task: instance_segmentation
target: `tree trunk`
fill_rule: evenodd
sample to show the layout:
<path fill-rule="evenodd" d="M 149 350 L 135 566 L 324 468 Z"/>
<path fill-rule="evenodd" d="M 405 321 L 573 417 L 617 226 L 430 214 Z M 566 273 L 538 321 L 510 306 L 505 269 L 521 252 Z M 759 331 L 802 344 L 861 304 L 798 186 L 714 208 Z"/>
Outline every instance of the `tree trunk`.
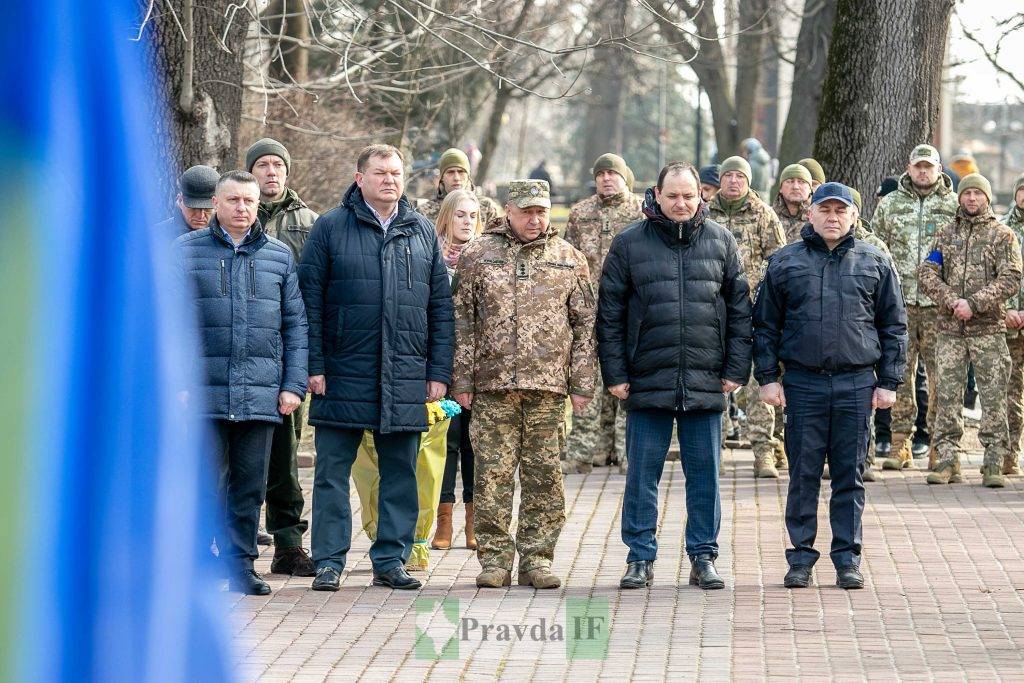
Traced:
<path fill-rule="evenodd" d="M 835 19 L 836 0 L 805 0 L 803 17 L 797 41 L 790 105 L 777 155 L 782 168 L 812 154 L 821 104 L 821 86 L 825 78 L 830 40 Z"/>
<path fill-rule="evenodd" d="M 737 75 L 734 101 L 736 124 L 734 132 L 734 139 L 728 140 L 727 154 L 720 153 L 724 145 L 719 141 L 720 157 L 727 156 L 738 153 L 739 142 L 751 135 L 753 124 L 755 106 L 764 55 L 764 35 L 766 12 L 768 5 L 768 0 L 745 0 L 739 6 L 739 30 L 743 31 L 737 38 Z"/>
<path fill-rule="evenodd" d="M 953 0 L 903 0 L 894 11 L 892 0 L 839 0 L 829 56 L 818 130 L 815 139 L 815 157 L 823 166 L 828 178 L 863 190 L 864 211 L 871 214 L 875 203 L 873 190 L 881 178 L 903 168 L 910 152 L 916 144 L 930 141 L 936 133 L 940 98 L 940 77 Z"/>
<path fill-rule="evenodd" d="M 158 2 L 142 38 L 148 57 L 153 65 L 155 97 L 165 103 L 163 120 L 155 132 L 169 162 L 160 172 L 174 175 L 158 179 L 172 194 L 176 176 L 184 169 L 196 164 L 206 164 L 225 171 L 235 167 L 238 160 L 237 134 L 240 122 L 243 88 L 242 49 L 246 26 L 244 13 L 237 13 L 225 37 L 225 10 L 231 3 L 226 0 L 209 0 L 200 4 L 189 0 L 171 0 L 170 7 Z M 140 21 L 148 6 L 147 0 L 139 0 Z M 225 39 L 226 51 L 219 43 Z"/>
<path fill-rule="evenodd" d="M 474 181 L 479 185 L 485 181 L 489 172 L 497 147 L 505 113 L 513 95 L 513 89 L 507 85 L 496 91 L 480 147 L 482 156 L 476 171 Z"/>
<path fill-rule="evenodd" d="M 304 13 L 304 0 L 272 0 L 262 14 L 270 17 L 266 24 L 271 49 L 275 58 L 270 61 L 269 74 L 274 78 L 287 84 L 308 82 L 309 50 L 299 45 L 296 41 L 309 41 L 309 23 Z M 286 36 L 289 40 L 277 41 L 278 34 Z M 278 48 L 281 54 L 277 55 Z"/>

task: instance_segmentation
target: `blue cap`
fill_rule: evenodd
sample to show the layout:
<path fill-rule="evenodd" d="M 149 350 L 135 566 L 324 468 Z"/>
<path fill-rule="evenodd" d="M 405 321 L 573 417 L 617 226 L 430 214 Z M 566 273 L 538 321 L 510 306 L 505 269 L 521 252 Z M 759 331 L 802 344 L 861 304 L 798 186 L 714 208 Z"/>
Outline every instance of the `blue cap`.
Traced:
<path fill-rule="evenodd" d="M 699 178 L 701 183 L 711 185 L 716 187 L 720 187 L 720 165 L 708 165 L 700 168 L 699 171 Z"/>
<path fill-rule="evenodd" d="M 812 197 L 812 204 L 816 205 L 829 200 L 837 200 L 842 202 L 848 206 L 854 206 L 855 203 L 850 188 L 841 183 L 835 182 L 828 182 L 819 186 L 815 191 Z"/>

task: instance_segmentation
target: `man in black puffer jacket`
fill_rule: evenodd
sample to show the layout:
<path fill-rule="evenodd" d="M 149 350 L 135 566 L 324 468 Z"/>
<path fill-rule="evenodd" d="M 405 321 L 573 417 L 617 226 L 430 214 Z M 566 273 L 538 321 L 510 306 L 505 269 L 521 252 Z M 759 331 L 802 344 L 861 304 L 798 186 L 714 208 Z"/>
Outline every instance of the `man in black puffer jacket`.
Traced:
<path fill-rule="evenodd" d="M 454 337 L 453 309 L 447 271 L 432 224 L 412 209 L 403 194 L 404 180 L 403 158 L 399 150 L 389 145 L 370 145 L 359 154 L 354 182 L 339 206 L 317 219 L 302 254 L 299 277 L 309 319 L 311 409 L 309 422 L 315 426 L 316 459 L 312 516 L 312 555 L 318 571 L 312 587 L 317 590 L 337 591 L 351 540 L 350 473 L 364 430 L 372 430 L 379 461 L 380 484 L 378 532 L 370 551 L 375 585 L 412 590 L 421 584 L 404 570 L 413 543 L 418 506 L 415 470 L 421 432 L 427 430 L 426 402 L 443 398 L 451 379 Z"/>
<path fill-rule="evenodd" d="M 215 215 L 209 226 L 184 235 L 175 241 L 180 273 L 195 305 L 200 337 L 197 359 L 203 366 L 205 395 L 197 403 L 212 421 L 217 448 L 225 466 L 226 480 L 221 503 L 226 522 L 216 538 L 221 558 L 229 563 L 231 589 L 265 596 L 271 590 L 252 566 L 257 556 L 256 534 L 265 492 L 268 461 L 275 426 L 300 406 L 307 389 L 307 325 L 293 254 L 283 243 L 266 235 L 256 217 L 260 190 L 253 175 L 235 170 L 220 177 L 213 200 Z"/>
<path fill-rule="evenodd" d="M 626 401 L 628 470 L 621 522 L 623 542 L 629 547 L 627 571 L 619 585 L 625 589 L 651 585 L 656 548 L 658 486 L 675 421 L 678 425 L 682 464 L 686 479 L 686 551 L 692 562 L 690 583 L 706 588 L 725 587 L 714 566 L 720 522 L 718 475 L 722 413 L 726 404 L 726 394 L 746 384 L 750 375 L 751 333 L 749 289 L 735 239 L 730 232 L 707 217 L 707 205 L 700 199 L 698 171 L 691 165 L 677 162 L 663 168 L 656 188 L 648 189 L 644 209 L 647 218 L 630 226 L 613 240 L 602 274 L 596 330 L 603 381 L 611 393 Z"/>
<path fill-rule="evenodd" d="M 813 547 L 816 534 L 820 480 L 827 460 L 831 477 L 830 518 L 833 538 L 830 556 L 837 570 L 837 584 L 846 589 L 864 587 L 859 568 L 861 553 L 861 517 L 865 501 L 863 481 L 872 409 L 891 407 L 906 367 L 907 316 L 898 275 L 890 258 L 878 248 L 855 238 L 854 197 L 847 186 L 829 181 L 816 189 L 800 239 L 771 255 L 755 300 L 755 377 L 761 386 L 760 399 L 785 410 L 785 444 L 791 470 L 786 510 L 786 524 L 793 547 L 785 552 L 790 568 L 784 580 L 788 588 L 806 587 L 819 554 Z M 780 385 L 780 363 L 786 366 Z"/>

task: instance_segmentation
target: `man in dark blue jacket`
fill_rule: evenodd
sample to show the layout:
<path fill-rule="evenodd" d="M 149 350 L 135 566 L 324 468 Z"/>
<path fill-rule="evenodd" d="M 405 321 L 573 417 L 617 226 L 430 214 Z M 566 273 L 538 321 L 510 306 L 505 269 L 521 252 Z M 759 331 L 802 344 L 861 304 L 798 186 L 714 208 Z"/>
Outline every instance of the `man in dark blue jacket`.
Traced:
<path fill-rule="evenodd" d="M 216 445 L 224 465 L 222 500 L 224 524 L 216 539 L 221 558 L 229 562 L 231 589 L 254 595 L 267 595 L 271 590 L 252 566 L 257 556 L 256 536 L 261 506 L 264 502 L 269 455 L 275 426 L 300 405 L 307 389 L 307 323 L 293 256 L 288 246 L 266 235 L 256 217 L 260 188 L 251 174 L 235 170 L 220 177 L 213 200 L 215 215 L 209 227 L 197 230 L 176 239 L 180 269 L 196 307 L 200 335 L 198 356 L 204 367 L 204 395 L 198 404 L 213 424 Z"/>
<path fill-rule="evenodd" d="M 676 162 L 662 169 L 657 186 L 647 191 L 644 212 L 647 218 L 628 227 L 614 239 L 603 267 L 596 330 L 602 375 L 609 392 L 626 402 L 628 467 L 621 522 L 623 542 L 629 547 L 626 572 L 619 584 L 623 589 L 651 586 L 656 549 L 658 487 L 675 422 L 679 425 L 680 457 L 686 480 L 686 551 L 691 560 L 690 583 L 706 589 L 722 589 L 725 583 L 715 570 L 721 514 L 718 475 L 722 412 L 726 405 L 726 394 L 746 384 L 750 374 L 751 338 L 749 289 L 735 239 L 728 230 L 708 218 L 707 204 L 700 199 L 698 171 L 692 165 Z"/>
<path fill-rule="evenodd" d="M 317 570 L 312 589 L 337 591 L 351 540 L 350 473 L 364 430 L 372 430 L 379 463 L 380 483 L 377 537 L 370 549 L 375 585 L 404 589 L 417 589 L 421 583 L 408 575 L 404 567 L 412 548 L 418 505 L 415 470 L 421 432 L 427 429 L 426 403 L 443 397 L 451 380 L 454 330 L 452 302 L 447 272 L 432 223 L 412 209 L 404 195 L 404 160 L 399 150 L 389 145 L 370 145 L 359 154 L 354 182 L 339 205 L 316 220 L 302 255 L 299 277 L 309 319 L 311 409 L 309 422 L 315 426 L 316 459 L 312 513 L 312 554 Z"/>
<path fill-rule="evenodd" d="M 820 482 L 826 460 L 830 468 L 832 492 L 830 514 L 833 538 L 830 556 L 837 570 L 837 585 L 847 590 L 864 587 L 859 567 L 861 555 L 861 518 L 865 500 L 863 481 L 872 410 L 891 407 L 906 367 L 907 318 L 898 276 L 889 257 L 879 249 L 854 237 L 855 220 L 853 195 L 847 186 L 831 181 L 815 190 L 800 240 L 781 249 L 770 257 L 754 303 L 754 359 L 761 400 L 785 410 L 785 445 L 791 468 L 785 521 L 793 547 L 786 552 L 790 569 L 784 581 L 787 588 L 807 587 L 819 553 L 814 549 Z M 786 368 L 780 384 L 781 364 Z"/>

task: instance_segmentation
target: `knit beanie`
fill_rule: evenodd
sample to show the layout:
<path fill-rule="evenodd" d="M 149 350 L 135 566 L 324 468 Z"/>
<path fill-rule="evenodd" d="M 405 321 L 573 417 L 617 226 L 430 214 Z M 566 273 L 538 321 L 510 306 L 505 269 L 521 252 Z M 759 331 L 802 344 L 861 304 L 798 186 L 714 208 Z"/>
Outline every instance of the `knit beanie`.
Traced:
<path fill-rule="evenodd" d="M 962 177 L 957 188 L 958 198 L 968 189 L 977 189 L 982 191 L 986 196 L 990 203 L 992 200 L 992 189 L 989 180 L 979 173 L 972 173 Z"/>
<path fill-rule="evenodd" d="M 854 203 L 858 211 L 862 210 L 862 198 L 860 192 L 856 189 L 850 186 L 850 192 L 853 198 Z"/>
<path fill-rule="evenodd" d="M 748 184 L 751 182 L 752 174 L 751 168 L 747 160 L 739 156 L 732 156 L 723 161 L 720 168 L 720 177 L 731 171 L 737 171 L 741 173 L 746 177 Z"/>
<path fill-rule="evenodd" d="M 264 138 L 257 141 L 250 146 L 246 152 L 245 160 L 246 164 L 246 168 L 250 173 L 257 160 L 266 155 L 275 155 L 281 158 L 285 162 L 286 169 L 290 171 L 290 154 L 283 144 L 271 138 Z"/>
<path fill-rule="evenodd" d="M 455 148 L 449 148 L 441 155 L 438 165 L 439 173 L 443 176 L 446 170 L 453 168 L 461 168 L 468 174 L 472 173 L 468 157 L 462 150 Z"/>
<path fill-rule="evenodd" d="M 596 177 L 601 171 L 608 170 L 614 171 L 628 181 L 629 171 L 627 164 L 620 156 L 611 153 L 607 153 L 600 156 L 594 163 L 592 169 L 592 175 Z"/>
<path fill-rule="evenodd" d="M 789 179 L 796 179 L 803 180 L 809 184 L 812 182 L 812 176 L 810 172 L 805 166 L 798 164 L 791 164 L 784 168 L 780 176 L 779 183 Z"/>
<path fill-rule="evenodd" d="M 799 161 L 798 164 L 805 167 L 809 171 L 813 181 L 820 183 L 826 183 L 826 177 L 823 168 L 819 162 L 812 158 L 804 158 Z"/>
<path fill-rule="evenodd" d="M 701 184 L 707 184 L 719 188 L 720 186 L 720 168 L 718 164 L 702 166 L 699 170 L 699 176 Z"/>
<path fill-rule="evenodd" d="M 1014 180 L 1013 193 L 1014 198 L 1017 192 L 1024 187 L 1024 173 Z"/>

